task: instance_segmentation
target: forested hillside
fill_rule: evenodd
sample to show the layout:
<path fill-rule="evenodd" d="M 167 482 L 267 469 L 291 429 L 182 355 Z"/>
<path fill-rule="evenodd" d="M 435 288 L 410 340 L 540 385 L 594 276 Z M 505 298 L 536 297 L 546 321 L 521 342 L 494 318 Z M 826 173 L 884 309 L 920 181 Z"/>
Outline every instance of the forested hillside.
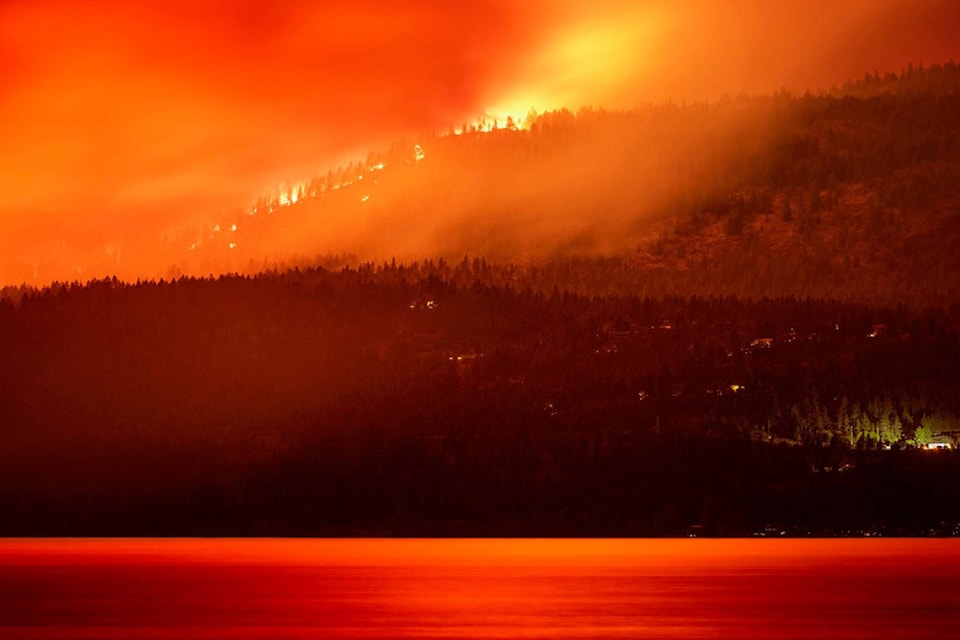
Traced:
<path fill-rule="evenodd" d="M 424 136 L 259 200 L 241 211 L 157 238 L 126 239 L 84 266 L 112 277 L 0 290 L 0 535 L 411 535 L 960 534 L 960 226 L 960 68 L 952 63 L 866 78 L 821 94 L 742 96 L 707 104 L 645 106 L 634 110 L 531 113 L 526 121 L 466 124 L 443 135 Z M 161 263 L 164 277 L 127 283 L 121 276 Z"/>
<path fill-rule="evenodd" d="M 341 264 L 444 257 L 451 262 L 466 255 L 539 266 L 557 259 L 600 256 L 623 261 L 627 284 L 666 295 L 817 296 L 869 303 L 948 304 L 958 299 L 960 243 L 960 68 L 951 63 L 866 78 L 820 94 L 733 97 L 710 103 L 652 105 L 621 113 L 596 109 L 530 114 L 524 123 L 483 121 L 448 132 L 395 143 L 390 149 L 264 197 L 247 208 L 204 225 L 169 232 L 161 241 L 119 243 L 83 273 L 123 274 L 140 261 L 164 265 L 156 276 L 203 275 L 319 264 L 317 256 L 342 256 Z"/>
<path fill-rule="evenodd" d="M 956 452 L 924 451 L 929 444 L 957 445 L 960 410 L 955 392 L 960 380 L 960 309 L 917 311 L 787 297 L 760 301 L 728 297 L 648 297 L 535 291 L 523 270 L 478 260 L 324 270 L 127 285 L 114 280 L 51 288 L 0 303 L 0 534 L 461 534 L 678 535 L 699 524 L 714 533 L 749 534 L 770 525 L 794 532 L 946 532 L 960 517 Z M 598 278 L 588 263 L 569 267 L 588 282 Z"/>

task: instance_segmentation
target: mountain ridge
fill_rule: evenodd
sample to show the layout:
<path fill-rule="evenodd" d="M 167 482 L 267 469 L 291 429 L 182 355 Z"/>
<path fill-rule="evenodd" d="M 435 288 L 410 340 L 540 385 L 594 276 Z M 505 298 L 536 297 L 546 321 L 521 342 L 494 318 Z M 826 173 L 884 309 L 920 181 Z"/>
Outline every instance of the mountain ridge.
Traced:
<path fill-rule="evenodd" d="M 870 302 L 950 303 L 960 297 L 955 277 L 960 237 L 960 70 L 951 62 L 865 78 L 818 94 L 728 97 L 712 103 L 650 105 L 629 111 L 580 110 L 531 114 L 521 123 L 465 125 L 458 131 L 395 143 L 388 149 L 254 202 L 250 207 L 212 223 L 167 233 L 162 241 L 112 247 L 84 272 L 109 276 L 126 261 L 167 265 L 155 276 L 167 278 L 237 272 L 251 274 L 268 269 L 336 262 L 347 264 L 477 256 L 500 262 L 551 262 L 596 255 L 623 260 L 639 274 L 657 280 L 665 294 L 807 295 Z"/>

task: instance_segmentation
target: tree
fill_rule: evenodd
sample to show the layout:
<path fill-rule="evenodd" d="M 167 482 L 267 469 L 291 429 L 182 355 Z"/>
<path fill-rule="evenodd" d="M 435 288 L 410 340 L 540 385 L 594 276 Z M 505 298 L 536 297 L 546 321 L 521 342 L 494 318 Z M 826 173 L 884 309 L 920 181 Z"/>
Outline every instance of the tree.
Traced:
<path fill-rule="evenodd" d="M 902 425 L 893 402 L 889 396 L 885 396 L 881 398 L 875 398 L 870 404 L 869 410 L 876 425 L 877 436 L 880 444 L 890 446 L 900 441 L 902 434 Z"/>
<path fill-rule="evenodd" d="M 854 434 L 853 424 L 851 419 L 849 403 L 847 397 L 843 396 L 840 402 L 837 414 L 837 419 L 836 438 L 846 445 L 851 446 L 855 445 L 856 441 Z"/>
<path fill-rule="evenodd" d="M 915 429 L 913 439 L 916 445 L 920 447 L 924 447 L 932 441 L 933 433 L 928 425 L 921 423 L 922 424 Z"/>

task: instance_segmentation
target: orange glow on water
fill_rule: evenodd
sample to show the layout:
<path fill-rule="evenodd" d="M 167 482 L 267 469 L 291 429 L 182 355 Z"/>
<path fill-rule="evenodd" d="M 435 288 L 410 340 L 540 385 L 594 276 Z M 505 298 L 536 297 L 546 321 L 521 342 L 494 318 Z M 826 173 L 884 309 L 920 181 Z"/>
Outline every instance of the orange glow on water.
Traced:
<path fill-rule="evenodd" d="M 249 638 L 466 637 L 632 638 L 636 637 L 853 638 L 941 637 L 954 630 L 959 596 L 953 586 L 960 575 L 960 551 L 953 540 L 196 540 L 7 540 L 0 544 L 0 630 L 5 638 L 68 637 L 244 637 Z"/>
<path fill-rule="evenodd" d="M 52 564 L 135 560 L 149 562 L 238 562 L 276 565 L 429 566 L 459 567 L 508 565 L 544 567 L 557 560 L 557 567 L 670 568 L 671 572 L 728 570 L 767 566 L 824 566 L 869 558 L 888 563 L 891 573 L 944 563 L 946 568 L 960 561 L 960 549 L 956 540 L 877 539 L 869 540 L 850 538 L 822 539 L 724 539 L 536 538 L 497 539 L 473 538 L 434 539 L 408 538 L 302 539 L 195 538 L 170 541 L 146 538 L 86 539 L 5 539 L 0 546 L 0 557 L 4 564 Z"/>

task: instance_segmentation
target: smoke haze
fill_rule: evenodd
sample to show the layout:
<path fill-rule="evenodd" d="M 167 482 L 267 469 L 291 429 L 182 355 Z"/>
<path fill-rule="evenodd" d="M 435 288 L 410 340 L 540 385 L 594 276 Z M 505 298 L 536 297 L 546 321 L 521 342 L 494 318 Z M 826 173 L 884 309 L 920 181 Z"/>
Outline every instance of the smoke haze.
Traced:
<path fill-rule="evenodd" d="M 39 265 L 119 245 L 133 236 L 154 236 L 244 206 L 284 181 L 302 180 L 404 137 L 410 139 L 485 115 L 522 117 L 529 109 L 592 106 L 624 108 L 647 102 L 706 100 L 737 93 L 826 87 L 875 69 L 898 71 L 907 64 L 960 58 L 960 8 L 953 2 L 855 1 L 817 5 L 799 1 L 667 2 L 514 2 L 385 2 L 121 2 L 112 0 L 31 2 L 14 0 L 0 6 L 0 283 L 28 280 Z M 431 223 L 422 237 L 413 211 L 403 245 L 428 251 L 434 239 L 473 234 L 466 216 Z M 552 247 L 590 231 L 558 216 L 552 226 L 541 219 L 518 219 L 517 237 L 549 236 Z M 43 273 L 64 280 L 90 275 L 59 266 Z M 142 259 L 136 269 L 151 277 L 167 265 Z M 568 181 L 544 173 L 541 191 Z"/>

